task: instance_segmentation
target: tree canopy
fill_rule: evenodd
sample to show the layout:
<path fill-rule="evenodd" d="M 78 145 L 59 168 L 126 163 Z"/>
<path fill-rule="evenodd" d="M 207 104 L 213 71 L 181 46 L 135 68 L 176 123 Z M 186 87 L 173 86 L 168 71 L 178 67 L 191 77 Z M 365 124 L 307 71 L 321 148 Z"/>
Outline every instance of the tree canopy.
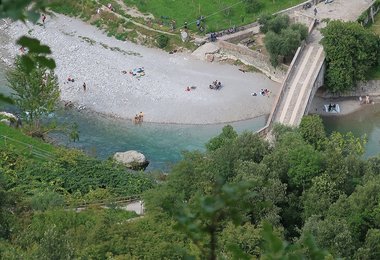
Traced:
<path fill-rule="evenodd" d="M 128 173 L 120 166 L 111 161 L 100 162 L 75 152 L 60 153 L 55 160 L 37 163 L 24 156 L 5 149 L 0 151 L 0 257 L 7 259 L 26 257 L 43 259 L 60 258 L 78 258 L 163 259 L 203 258 L 210 259 L 330 259 L 337 258 L 378 259 L 380 184 L 380 158 L 363 159 L 365 139 L 352 134 L 326 133 L 318 116 L 305 116 L 299 128 L 276 127 L 274 131 L 275 141 L 271 144 L 254 133 L 248 131 L 238 135 L 231 126 L 225 127 L 220 135 L 210 140 L 206 152 L 185 152 L 181 161 L 173 167 L 168 175 L 162 175 L 155 183 L 144 175 Z M 143 218 L 129 219 L 135 216 L 112 207 L 108 209 L 89 208 L 80 212 L 64 210 L 65 206 L 77 201 L 91 201 L 105 198 L 111 200 L 119 195 L 141 194 L 142 191 L 146 212 Z"/>
<path fill-rule="evenodd" d="M 8 70 L 7 73 L 7 80 L 10 88 L 14 91 L 13 95 L 17 106 L 21 109 L 24 114 L 24 117 L 38 128 L 41 117 L 54 111 L 60 94 L 57 77 L 54 75 L 54 71 L 49 69 L 43 64 L 38 63 L 30 70 L 28 70 L 27 65 L 23 62 L 21 57 L 18 57 L 15 62 L 15 67 Z"/>
<path fill-rule="evenodd" d="M 286 15 L 278 15 L 274 16 L 264 15 L 259 19 L 260 27 L 260 31 L 265 33 L 264 43 L 266 48 L 270 55 L 270 60 L 272 65 L 276 67 L 283 61 L 279 60 L 284 58 L 289 59 L 293 56 L 303 40 L 305 40 L 308 34 L 308 31 L 305 25 L 297 23 L 290 25 L 290 18 Z"/>
<path fill-rule="evenodd" d="M 355 88 L 357 82 L 366 79 L 366 74 L 370 68 L 378 64 L 380 42 L 379 37 L 374 34 L 370 31 L 366 29 L 356 22 L 345 22 L 338 20 L 334 21 L 330 21 L 326 27 L 321 30 L 323 36 L 324 36 L 321 42 L 324 48 L 326 55 L 327 66 L 326 77 L 326 85 L 329 90 L 333 92 L 343 92 Z"/>

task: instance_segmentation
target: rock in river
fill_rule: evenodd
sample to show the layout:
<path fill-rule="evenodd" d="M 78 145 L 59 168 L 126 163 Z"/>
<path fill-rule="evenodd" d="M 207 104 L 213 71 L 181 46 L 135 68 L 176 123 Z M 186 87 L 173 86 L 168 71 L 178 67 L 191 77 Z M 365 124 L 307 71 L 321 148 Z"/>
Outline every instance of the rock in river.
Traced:
<path fill-rule="evenodd" d="M 144 170 L 148 166 L 149 162 L 143 154 L 134 150 L 129 150 L 131 151 L 122 152 L 118 152 L 114 154 L 113 158 L 117 161 L 123 164 L 128 168 L 135 170 Z"/>

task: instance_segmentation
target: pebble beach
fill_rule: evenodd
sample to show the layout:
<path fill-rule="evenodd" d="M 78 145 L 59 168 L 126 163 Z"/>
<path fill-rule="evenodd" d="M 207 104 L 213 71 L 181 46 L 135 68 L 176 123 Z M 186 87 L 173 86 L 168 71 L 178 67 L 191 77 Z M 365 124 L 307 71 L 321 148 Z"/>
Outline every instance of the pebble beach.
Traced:
<path fill-rule="evenodd" d="M 27 34 L 50 46 L 57 65 L 55 72 L 59 79 L 62 101 L 74 103 L 74 107 L 79 107 L 106 115 L 129 120 L 133 119 L 137 113 L 144 112 L 144 122 L 190 124 L 210 124 L 245 120 L 269 114 L 274 104 L 280 85 L 272 81 L 262 74 L 258 73 L 243 73 L 235 65 L 212 63 L 199 60 L 190 53 L 180 53 L 170 54 L 158 49 L 144 47 L 125 41 L 120 41 L 107 35 L 96 28 L 77 19 L 56 14 L 52 16 L 48 16 L 44 25 L 40 23 L 34 24 L 17 22 L 4 25 L 0 28 L 2 36 L 6 34 L 6 42 L 0 46 L 1 59 L 10 65 L 14 57 L 20 53 L 19 47 L 15 43 L 16 39 L 22 35 Z M 208 87 L 215 80 L 222 82 L 222 88 L 218 90 L 213 90 Z M 133 76 L 130 72 L 137 68 L 144 68 L 144 74 Z M 269 95 L 260 95 L 261 89 L 269 89 Z M 67 81 L 68 77 L 73 78 L 75 82 Z M 86 83 L 86 90 L 83 89 L 83 83 Z M 192 89 L 187 92 L 187 86 Z"/>

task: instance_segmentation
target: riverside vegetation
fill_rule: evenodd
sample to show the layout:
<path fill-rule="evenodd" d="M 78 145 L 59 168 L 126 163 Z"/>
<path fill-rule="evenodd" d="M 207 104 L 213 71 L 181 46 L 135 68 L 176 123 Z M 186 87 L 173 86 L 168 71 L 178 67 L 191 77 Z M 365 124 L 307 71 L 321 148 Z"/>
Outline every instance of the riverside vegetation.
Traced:
<path fill-rule="evenodd" d="M 1 206 L 0 253 L 2 259 L 68 259 L 72 258 L 115 259 L 177 259 L 191 256 L 197 259 L 249 259 L 253 258 L 270 259 L 332 259 L 341 257 L 355 259 L 379 259 L 380 220 L 379 216 L 380 188 L 380 157 L 363 159 L 365 139 L 348 134 L 333 133 L 327 137 L 321 119 L 317 116 L 306 116 L 298 129 L 292 129 L 278 125 L 274 129 L 275 140 L 272 145 L 254 133 L 248 131 L 238 136 L 231 126 L 226 126 L 221 134 L 207 142 L 207 152 L 185 152 L 182 161 L 175 165 L 169 174 L 156 177 L 155 182 L 143 175 L 128 173 L 120 166 L 111 161 L 97 161 L 74 151 L 57 151 L 56 159 L 47 161 L 36 161 L 11 149 L 1 149 Z M 117 209 L 89 208 L 79 213 L 64 210 L 71 201 L 107 198 L 111 201 L 114 197 L 142 193 L 146 207 L 146 213 L 143 218 L 126 221 L 133 216 Z"/>

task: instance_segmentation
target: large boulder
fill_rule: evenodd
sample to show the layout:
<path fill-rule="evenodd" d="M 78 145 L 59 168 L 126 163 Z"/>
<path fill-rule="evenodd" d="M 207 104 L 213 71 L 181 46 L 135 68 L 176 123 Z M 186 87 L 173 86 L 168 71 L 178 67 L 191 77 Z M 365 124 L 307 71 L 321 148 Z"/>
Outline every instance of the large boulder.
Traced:
<path fill-rule="evenodd" d="M 129 150 L 131 151 L 122 152 L 118 152 L 114 154 L 113 158 L 117 161 L 123 164 L 128 168 L 135 170 L 144 170 L 148 166 L 149 162 L 143 154 L 134 150 Z"/>

